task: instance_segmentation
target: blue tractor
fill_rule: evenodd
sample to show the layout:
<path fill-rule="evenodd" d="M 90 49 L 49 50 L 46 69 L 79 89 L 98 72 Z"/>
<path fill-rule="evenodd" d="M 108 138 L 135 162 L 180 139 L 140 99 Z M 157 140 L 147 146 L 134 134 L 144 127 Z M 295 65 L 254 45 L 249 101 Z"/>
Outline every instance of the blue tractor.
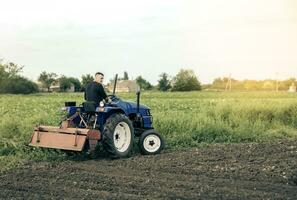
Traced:
<path fill-rule="evenodd" d="M 164 147 L 164 139 L 159 133 L 155 131 L 152 125 L 153 121 L 153 117 L 150 112 L 150 108 L 140 104 L 140 90 L 137 91 L 137 103 L 125 101 L 115 95 L 117 79 L 117 74 L 116 76 L 113 90 L 113 94 L 108 96 L 111 101 L 108 103 L 100 102 L 99 107 L 95 107 L 92 102 L 83 102 L 81 106 L 76 106 L 76 102 L 65 102 L 65 107 L 61 108 L 67 113 L 59 126 L 36 126 L 30 142 L 29 146 L 48 148 L 61 149 L 69 151 L 86 151 L 93 152 L 98 144 L 101 143 L 104 149 L 111 157 L 116 158 L 128 157 L 130 155 L 135 137 L 139 137 L 139 144 L 140 152 L 145 155 L 158 154 Z"/>

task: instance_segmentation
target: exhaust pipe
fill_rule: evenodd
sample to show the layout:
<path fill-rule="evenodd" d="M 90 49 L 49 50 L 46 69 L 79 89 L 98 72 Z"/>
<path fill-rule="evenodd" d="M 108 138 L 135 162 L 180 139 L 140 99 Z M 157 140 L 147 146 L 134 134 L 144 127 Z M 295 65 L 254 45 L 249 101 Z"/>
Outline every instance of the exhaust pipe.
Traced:
<path fill-rule="evenodd" d="M 137 96 L 137 112 L 139 115 L 139 111 L 140 97 L 140 90 L 138 90 L 136 94 Z"/>
<path fill-rule="evenodd" d="M 140 89 L 138 86 L 136 94 L 137 96 L 137 106 L 136 110 L 137 108 L 136 117 L 136 121 L 138 122 L 138 126 L 141 127 L 143 127 L 143 122 L 142 115 L 140 113 L 140 92 L 141 94 Z"/>
<path fill-rule="evenodd" d="M 114 82 L 113 95 L 115 95 L 116 87 L 118 76 L 118 74 L 116 74 Z"/>
<path fill-rule="evenodd" d="M 136 93 L 137 97 L 137 114 L 139 114 L 139 110 L 140 98 L 140 90 L 141 92 L 140 86 L 137 85 Z"/>

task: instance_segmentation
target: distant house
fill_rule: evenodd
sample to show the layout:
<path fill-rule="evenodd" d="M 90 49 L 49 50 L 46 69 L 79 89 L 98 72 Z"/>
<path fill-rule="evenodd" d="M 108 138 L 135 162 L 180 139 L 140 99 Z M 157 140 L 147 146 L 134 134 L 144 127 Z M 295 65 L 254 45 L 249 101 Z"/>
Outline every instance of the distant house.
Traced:
<path fill-rule="evenodd" d="M 117 82 L 116 88 L 116 92 L 136 92 L 138 87 L 139 87 L 137 83 L 135 82 L 137 81 L 127 80 L 121 80 Z M 107 89 L 109 90 L 107 91 L 113 91 L 114 84 L 110 84 Z"/>
<path fill-rule="evenodd" d="M 52 85 L 54 86 L 50 86 L 50 91 L 53 92 L 61 92 L 60 86 L 58 85 Z M 70 88 L 65 91 L 66 92 L 75 92 L 75 88 L 73 84 L 72 84 Z"/>

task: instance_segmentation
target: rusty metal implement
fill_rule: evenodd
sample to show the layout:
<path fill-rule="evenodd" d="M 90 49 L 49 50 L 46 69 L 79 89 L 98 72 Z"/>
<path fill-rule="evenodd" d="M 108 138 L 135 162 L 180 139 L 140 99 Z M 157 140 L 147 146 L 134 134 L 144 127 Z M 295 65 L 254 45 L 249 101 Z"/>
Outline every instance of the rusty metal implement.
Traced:
<path fill-rule="evenodd" d="M 68 128 L 61 126 L 62 127 L 48 126 L 37 126 L 34 128 L 34 132 L 31 139 L 29 146 L 50 148 L 67 150 L 76 151 L 82 151 L 87 141 L 88 142 L 91 150 L 95 150 L 94 149 L 101 137 L 101 134 L 99 130 L 88 129 L 74 128 Z"/>

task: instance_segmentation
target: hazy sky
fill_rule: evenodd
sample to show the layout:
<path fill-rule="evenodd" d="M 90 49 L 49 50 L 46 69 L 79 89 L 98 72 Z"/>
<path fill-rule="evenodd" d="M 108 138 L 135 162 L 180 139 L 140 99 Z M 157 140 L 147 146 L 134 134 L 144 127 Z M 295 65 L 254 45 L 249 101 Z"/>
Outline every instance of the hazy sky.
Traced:
<path fill-rule="evenodd" d="M 20 1 L 12 0 L 0 0 L 0 57 L 25 66 L 23 74 L 31 79 L 36 80 L 41 71 L 53 72 L 79 78 L 83 74 L 101 71 L 106 74 L 107 80 L 113 77 L 116 72 L 122 75 L 124 71 L 128 72 L 130 77 L 142 76 L 155 84 L 160 73 L 166 72 L 173 77 L 181 68 L 193 69 L 203 83 L 211 82 L 214 78 L 231 75 L 238 79 L 256 79 L 297 77 L 297 0 L 127 0 L 123 1 L 117 0 L 102 1 L 98 0 L 91 1 L 33 0 Z"/>

